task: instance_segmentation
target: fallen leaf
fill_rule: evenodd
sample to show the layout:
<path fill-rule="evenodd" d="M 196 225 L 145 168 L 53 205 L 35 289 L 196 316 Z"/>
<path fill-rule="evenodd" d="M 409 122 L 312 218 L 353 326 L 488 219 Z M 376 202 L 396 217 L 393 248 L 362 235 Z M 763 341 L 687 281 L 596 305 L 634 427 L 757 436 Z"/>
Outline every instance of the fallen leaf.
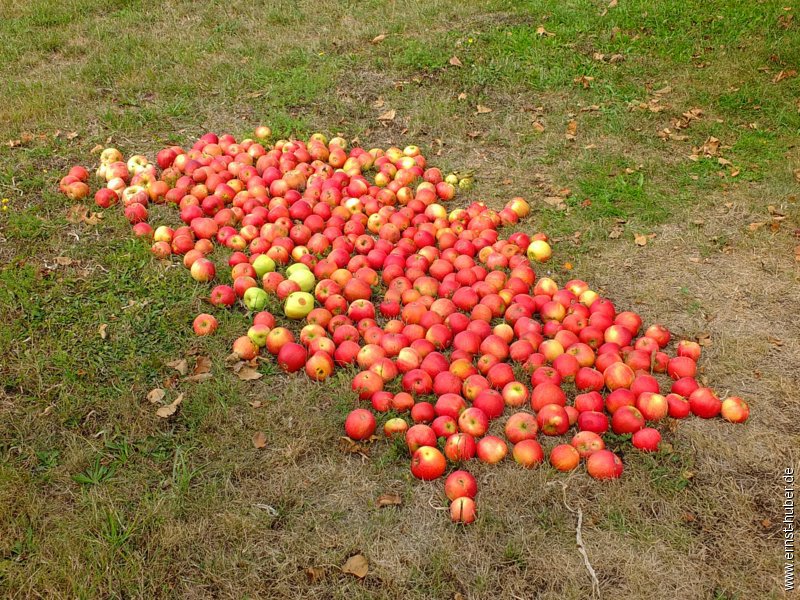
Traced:
<path fill-rule="evenodd" d="M 188 362 L 184 359 L 179 359 L 167 363 L 167 367 L 168 366 L 178 371 L 181 376 L 186 375 L 188 371 Z"/>
<path fill-rule="evenodd" d="M 393 108 L 377 117 L 379 121 L 390 121 L 394 120 L 396 115 L 396 112 Z"/>
<path fill-rule="evenodd" d="M 671 93 L 673 88 L 671 86 L 667 86 L 665 87 L 660 89 L 653 92 L 654 95 L 659 96 L 665 95 Z"/>
<path fill-rule="evenodd" d="M 305 573 L 310 583 L 315 583 L 321 580 L 325 577 L 325 570 L 320 567 L 309 567 L 305 569 Z"/>
<path fill-rule="evenodd" d="M 702 346 L 712 346 L 711 335 L 709 332 L 702 332 L 696 335 L 696 339 L 698 344 Z"/>
<path fill-rule="evenodd" d="M 266 93 L 263 91 L 255 91 L 247 93 L 243 96 L 247 99 L 256 99 L 261 97 Z"/>
<path fill-rule="evenodd" d="M 462 67 L 463 65 L 457 56 L 452 56 L 448 61 L 450 65 L 458 67 Z"/>
<path fill-rule="evenodd" d="M 183 381 L 198 383 L 207 381 L 213 378 L 213 375 L 210 373 L 200 373 L 202 374 L 193 375 L 185 377 Z"/>
<path fill-rule="evenodd" d="M 54 260 L 58 265 L 63 266 L 69 266 L 73 264 L 73 260 L 71 258 L 63 256 L 57 256 Z"/>
<path fill-rule="evenodd" d="M 373 103 L 372 106 L 377 109 L 382 108 L 385 104 L 385 102 L 383 98 L 379 96 Z"/>
<path fill-rule="evenodd" d="M 168 418 L 176 413 L 178 407 L 181 403 L 183 399 L 183 394 L 180 394 L 172 403 L 163 406 L 159 408 L 156 412 L 157 416 L 164 419 Z"/>
<path fill-rule="evenodd" d="M 717 158 L 719 164 L 722 166 L 731 166 L 732 164 L 730 161 L 722 157 Z"/>
<path fill-rule="evenodd" d="M 551 207 L 557 210 L 565 210 L 567 207 L 564 200 L 561 196 L 547 196 L 543 198 L 543 201 Z"/>
<path fill-rule="evenodd" d="M 643 234 L 638 233 L 634 233 L 634 243 L 638 246 L 645 246 L 647 243 L 647 236 Z"/>
<path fill-rule="evenodd" d="M 99 326 L 98 331 L 98 332 L 100 336 L 103 340 L 107 339 L 107 331 L 108 325 L 104 323 Z"/>
<path fill-rule="evenodd" d="M 250 406 L 255 409 L 261 408 L 263 405 L 261 401 L 256 400 L 256 401 L 249 402 Z"/>
<path fill-rule="evenodd" d="M 537 133 L 542 133 L 546 130 L 545 129 L 544 125 L 540 122 L 538 121 L 534 121 L 532 125 L 532 129 Z"/>
<path fill-rule="evenodd" d="M 402 504 L 402 498 L 397 494 L 389 493 L 391 494 L 383 494 L 379 496 L 376 503 L 378 508 L 381 508 L 389 506 L 398 506 Z"/>
<path fill-rule="evenodd" d="M 73 206 L 68 210 L 67 221 L 74 223 L 80 223 L 82 222 L 91 225 L 97 225 L 103 217 L 101 213 L 92 212 L 84 205 L 79 204 Z"/>
<path fill-rule="evenodd" d="M 457 100 L 462 101 L 467 99 L 467 94 L 462 92 L 458 95 Z"/>
<path fill-rule="evenodd" d="M 252 443 L 255 449 L 262 449 L 266 447 L 267 443 L 266 436 L 263 432 L 259 431 L 254 434 L 252 438 Z"/>
<path fill-rule="evenodd" d="M 66 134 L 66 138 L 69 140 L 72 140 L 79 136 L 77 131 L 73 131 Z"/>
<path fill-rule="evenodd" d="M 781 70 L 772 80 L 773 83 L 779 83 L 779 82 L 797 75 L 797 71 L 794 69 L 789 69 L 787 70 Z"/>
<path fill-rule="evenodd" d="M 794 177 L 797 183 L 800 183 L 800 168 L 796 169 L 793 172 Z"/>
<path fill-rule="evenodd" d="M 376 36 L 371 40 L 372 45 L 373 44 L 377 44 L 386 39 L 387 35 L 388 34 L 380 34 Z"/>
<path fill-rule="evenodd" d="M 778 347 L 782 346 L 784 342 L 780 339 L 772 336 L 768 336 L 767 339 L 768 342 Z"/>
<path fill-rule="evenodd" d="M 573 119 L 569 121 L 567 125 L 566 130 L 565 136 L 567 140 L 575 140 L 577 133 L 577 121 Z"/>
<path fill-rule="evenodd" d="M 152 390 L 147 394 L 147 400 L 153 404 L 157 404 L 161 402 L 164 398 L 166 394 L 165 390 L 160 388 L 156 388 Z"/>
<path fill-rule="evenodd" d="M 608 5 L 608 8 L 615 8 L 618 4 L 618 0 L 611 0 Z"/>
<path fill-rule="evenodd" d="M 590 76 L 582 75 L 574 78 L 573 82 L 581 85 L 585 89 L 589 89 L 593 80 L 594 82 L 594 77 Z"/>
<path fill-rule="evenodd" d="M 623 54 L 613 54 L 609 59 L 608 63 L 613 64 L 615 64 L 621 62 L 625 60 L 625 58 Z"/>
<path fill-rule="evenodd" d="M 545 26 L 539 26 L 536 30 L 536 34 L 541 37 L 552 37 L 556 34 L 549 32 L 543 27 Z"/>
<path fill-rule="evenodd" d="M 766 224 L 765 222 L 753 222 L 748 225 L 748 230 L 751 232 L 755 232 Z"/>
<path fill-rule="evenodd" d="M 211 369 L 211 359 L 207 356 L 202 355 L 198 355 L 195 360 L 195 366 L 193 371 L 193 375 L 200 375 L 210 373 Z"/>
<path fill-rule="evenodd" d="M 341 570 L 344 573 L 353 575 L 358 578 L 362 579 L 367 575 L 369 567 L 368 561 L 363 555 L 357 554 L 347 559 Z"/>
<path fill-rule="evenodd" d="M 263 374 L 259 372 L 255 369 L 248 366 L 244 366 L 238 371 L 237 375 L 240 380 L 247 381 L 256 380 L 262 378 Z"/>
<path fill-rule="evenodd" d="M 478 104 L 476 107 L 477 113 L 475 114 L 482 114 L 491 113 L 493 109 Z"/>
<path fill-rule="evenodd" d="M 762 527 L 766 529 L 772 527 L 772 522 L 770 519 L 766 518 L 761 521 L 761 523 Z"/>

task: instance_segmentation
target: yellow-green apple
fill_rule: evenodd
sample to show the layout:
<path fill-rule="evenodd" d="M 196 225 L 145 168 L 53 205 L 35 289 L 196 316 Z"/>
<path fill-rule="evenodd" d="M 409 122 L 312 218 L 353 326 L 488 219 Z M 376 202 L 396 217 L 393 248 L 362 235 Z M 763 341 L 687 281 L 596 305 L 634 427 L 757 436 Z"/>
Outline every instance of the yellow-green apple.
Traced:
<path fill-rule="evenodd" d="M 405 436 L 406 431 L 409 429 L 408 423 L 403 419 L 399 417 L 395 417 L 386 421 L 383 428 L 385 436 L 391 439 L 396 437 Z"/>
<path fill-rule="evenodd" d="M 306 317 L 314 307 L 314 298 L 309 292 L 297 291 L 290 294 L 286 299 L 284 306 L 284 314 L 291 319 L 301 319 Z"/>

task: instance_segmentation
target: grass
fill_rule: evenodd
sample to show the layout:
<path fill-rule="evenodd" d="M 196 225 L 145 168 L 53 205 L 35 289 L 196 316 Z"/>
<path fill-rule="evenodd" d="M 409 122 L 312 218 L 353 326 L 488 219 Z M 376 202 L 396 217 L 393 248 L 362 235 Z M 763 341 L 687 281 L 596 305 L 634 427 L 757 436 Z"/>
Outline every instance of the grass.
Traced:
<path fill-rule="evenodd" d="M 800 67 L 799 8 L 786 2 L 605 2 L 493 0 L 481 3 L 394 1 L 247 4 L 171 2 L 153 12 L 143 2 L 4 2 L 0 34 L 0 143 L 0 190 L 10 209 L 0 214 L 0 563 L 0 594 L 7 597 L 144 597 L 463 598 L 502 597 L 586 598 L 591 585 L 575 546 L 575 517 L 564 507 L 560 482 L 567 483 L 569 503 L 584 512 L 583 536 L 604 597 L 781 598 L 779 470 L 796 460 L 795 386 L 786 368 L 800 360 L 794 298 L 798 279 L 792 234 L 800 219 L 793 172 L 798 166 L 800 76 L 777 77 Z M 92 147 L 109 142 L 128 154 L 182 143 L 207 130 L 246 135 L 262 121 L 282 136 L 341 133 L 365 146 L 418 143 L 442 169 L 476 170 L 476 188 L 457 202 L 480 198 L 496 205 L 517 194 L 532 200 L 534 215 L 518 229 L 546 232 L 557 239 L 555 259 L 543 269 L 561 280 L 580 276 L 648 319 L 669 324 L 678 337 L 710 332 L 701 375 L 718 388 L 747 396 L 754 416 L 745 428 L 692 420 L 664 433 L 673 450 L 652 457 L 634 453 L 623 439 L 626 475 L 612 486 L 543 469 L 525 473 L 511 465 L 471 467 L 481 486 L 479 522 L 467 529 L 453 528 L 438 507 L 446 506 L 440 485 L 411 481 L 402 446 L 377 441 L 363 457 L 340 449 L 341 418 L 355 405 L 346 371 L 320 386 L 264 365 L 262 381 L 242 383 L 223 365 L 230 341 L 247 327 L 243 312 L 223 311 L 216 337 L 195 339 L 189 326 L 209 288 L 193 283 L 179 266 L 154 262 L 116 211 L 108 211 L 96 227 L 66 221 L 68 202 L 56 192 L 58 178 L 74 163 L 93 163 Z M 170 361 L 198 354 L 211 357 L 213 378 L 198 384 L 176 381 Z M 155 386 L 186 395 L 177 419 L 159 421 L 145 396 Z M 341 574 L 339 567 L 356 552 L 368 557 L 371 572 L 363 581 Z M 719 138 L 726 167 L 714 157 L 688 157 L 711 136 Z M 770 222 L 769 204 L 788 216 L 776 230 L 748 231 L 749 222 Z M 384 492 L 400 493 L 403 506 L 379 509 L 375 499 Z M 541 201 L 566 188 L 565 211 Z M 674 124 L 692 107 L 703 115 L 683 129 Z M 255 451 L 250 438 L 263 430 L 268 447 Z M 633 244 L 634 233 L 656 233 L 641 249 Z M 569 121 L 577 122 L 576 140 L 564 138 Z M 376 119 L 389 108 L 397 111 L 393 122 Z M 664 127 L 686 138 L 661 139 Z"/>

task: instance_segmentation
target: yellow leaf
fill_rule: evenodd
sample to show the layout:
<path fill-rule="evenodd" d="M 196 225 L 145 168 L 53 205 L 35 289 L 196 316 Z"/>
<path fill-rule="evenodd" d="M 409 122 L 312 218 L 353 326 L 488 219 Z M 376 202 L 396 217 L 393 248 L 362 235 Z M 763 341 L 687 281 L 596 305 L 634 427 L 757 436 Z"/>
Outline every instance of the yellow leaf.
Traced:
<path fill-rule="evenodd" d="M 262 449 L 266 447 L 267 443 L 266 436 L 263 432 L 259 431 L 254 434 L 252 438 L 252 443 L 255 449 Z"/>
<path fill-rule="evenodd" d="M 342 568 L 342 572 L 346 574 L 350 574 L 362 579 L 368 574 L 369 566 L 367 559 L 362 555 L 358 554 L 348 558 Z"/>

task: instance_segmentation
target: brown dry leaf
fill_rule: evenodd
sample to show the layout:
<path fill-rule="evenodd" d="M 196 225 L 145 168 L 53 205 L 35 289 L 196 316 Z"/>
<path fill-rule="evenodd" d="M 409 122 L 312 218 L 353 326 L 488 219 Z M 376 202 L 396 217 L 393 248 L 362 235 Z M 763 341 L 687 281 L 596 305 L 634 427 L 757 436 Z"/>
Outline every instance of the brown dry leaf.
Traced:
<path fill-rule="evenodd" d="M 800 183 L 800 168 L 793 170 L 794 179 L 795 177 L 796 182 Z"/>
<path fill-rule="evenodd" d="M 751 232 L 755 232 L 766 224 L 765 222 L 753 222 L 748 225 L 748 230 Z"/>
<path fill-rule="evenodd" d="M 534 121 L 532 125 L 532 129 L 537 133 L 541 134 L 545 131 L 545 127 L 542 123 L 538 121 Z"/>
<path fill-rule="evenodd" d="M 643 234 L 638 233 L 634 233 L 634 243 L 638 246 L 645 246 L 647 243 L 647 236 Z"/>
<path fill-rule="evenodd" d="M 73 131 L 66 134 L 66 139 L 71 140 L 76 139 L 74 138 L 78 137 L 78 133 L 77 131 Z"/>
<path fill-rule="evenodd" d="M 380 96 L 373 102 L 372 106 L 377 109 L 382 108 L 385 104 L 385 103 L 384 99 Z"/>
<path fill-rule="evenodd" d="M 18 139 L 11 139 L 4 143 L 9 147 L 14 148 L 22 145 L 22 140 Z"/>
<path fill-rule="evenodd" d="M 619 224 L 615 224 L 609 234 L 609 239 L 617 239 L 621 237 L 624 231 L 623 225 L 618 223 Z"/>
<path fill-rule="evenodd" d="M 544 202 L 552 208 L 559 210 L 565 210 L 567 207 L 564 200 L 561 196 L 547 196 L 543 198 Z"/>
<path fill-rule="evenodd" d="M 730 176 L 732 177 L 736 177 L 741 173 L 740 169 L 736 168 L 735 168 L 730 172 Z"/>
<path fill-rule="evenodd" d="M 104 323 L 99 326 L 98 331 L 99 334 L 102 340 L 106 340 L 108 335 L 107 332 L 108 325 Z"/>
<path fill-rule="evenodd" d="M 80 204 L 76 204 L 69 208 L 66 218 L 68 222 L 73 223 L 77 223 L 81 222 L 83 218 L 87 213 L 88 210 L 86 206 Z"/>
<path fill-rule="evenodd" d="M 63 256 L 56 256 L 54 260 L 55 260 L 56 264 L 60 265 L 61 266 L 70 266 L 74 262 L 71 258 Z"/>
<path fill-rule="evenodd" d="M 605 58 L 605 54 L 597 52 L 593 52 L 593 59 L 600 62 L 604 62 Z"/>
<path fill-rule="evenodd" d="M 256 401 L 249 402 L 250 406 L 255 409 L 261 408 L 263 405 L 261 401 L 256 400 Z"/>
<path fill-rule="evenodd" d="M 660 89 L 653 92 L 654 95 L 658 96 L 662 96 L 671 93 L 673 89 L 670 85 Z"/>
<path fill-rule="evenodd" d="M 551 37 L 555 36 L 555 34 L 546 30 L 543 25 L 536 28 L 536 34 L 541 37 Z"/>
<path fill-rule="evenodd" d="M 467 133 L 468 137 L 472 138 L 473 139 L 480 137 L 482 134 L 482 132 L 478 131 L 471 131 Z"/>
<path fill-rule="evenodd" d="M 383 494 L 379 496 L 376 503 L 378 508 L 381 508 L 389 506 L 398 506 L 402 504 L 402 498 L 397 494 L 389 493 L 387 494 Z"/>
<path fill-rule="evenodd" d="M 567 140 L 575 140 L 577 135 L 577 121 L 573 119 L 569 121 L 567 125 L 566 130 L 565 136 Z"/>
<path fill-rule="evenodd" d="M 450 65 L 458 67 L 462 67 L 463 65 L 457 56 L 452 56 L 448 61 Z"/>
<path fill-rule="evenodd" d="M 167 363 L 167 367 L 168 366 L 178 371 L 181 376 L 186 375 L 188 371 L 188 362 L 184 359 L 179 359 Z"/>
<path fill-rule="evenodd" d="M 784 342 L 780 339 L 772 336 L 768 336 L 767 341 L 772 344 L 778 347 L 782 346 Z"/>
<path fill-rule="evenodd" d="M 779 82 L 797 75 L 797 71 L 794 69 L 788 69 L 786 70 L 781 70 L 772 80 L 773 83 L 779 83 Z"/>
<path fill-rule="evenodd" d="M 491 113 L 493 109 L 478 104 L 476 107 L 476 114 L 484 114 Z"/>
<path fill-rule="evenodd" d="M 192 375 L 184 378 L 184 381 L 198 383 L 204 382 L 209 380 L 213 378 L 213 375 L 210 373 L 200 373 L 202 374 Z"/>
<path fill-rule="evenodd" d="M 318 567 L 309 567 L 305 569 L 305 573 L 310 583 L 315 583 L 321 580 L 325 577 L 325 572 L 324 568 Z"/>
<path fill-rule="evenodd" d="M 711 335 L 709 332 L 702 332 L 696 335 L 696 339 L 698 344 L 702 346 L 712 346 Z"/>
<path fill-rule="evenodd" d="M 721 143 L 720 140 L 713 136 L 710 136 L 704 143 L 701 147 L 697 148 L 693 148 L 693 154 L 700 154 L 704 155 L 708 157 L 712 157 L 717 156 L 719 149 Z"/>
<path fill-rule="evenodd" d="M 621 62 L 625 60 L 625 58 L 623 54 L 613 54 L 609 59 L 608 63 L 613 64 L 615 64 Z"/>
<path fill-rule="evenodd" d="M 396 111 L 392 109 L 378 116 L 378 120 L 383 121 L 392 121 L 394 120 L 396 115 Z"/>
<path fill-rule="evenodd" d="M 263 432 L 260 431 L 255 433 L 252 437 L 252 443 L 255 449 L 262 449 L 266 447 L 267 443 L 266 436 Z"/>
<path fill-rule="evenodd" d="M 618 4 L 618 0 L 611 0 L 608 5 L 607 7 L 610 8 L 615 8 Z"/>
<path fill-rule="evenodd" d="M 380 34 L 376 36 L 371 40 L 372 45 L 373 44 L 377 44 L 386 39 L 387 35 L 388 34 Z"/>
<path fill-rule="evenodd" d="M 369 564 L 367 560 L 363 555 L 357 554 L 347 559 L 341 570 L 344 573 L 353 575 L 358 578 L 363 579 L 368 574 Z"/>
<path fill-rule="evenodd" d="M 595 78 L 591 76 L 582 75 L 574 78 L 573 82 L 581 85 L 585 89 L 589 89 L 591 85 Z"/>
<path fill-rule="evenodd" d="M 165 390 L 160 388 L 156 388 L 152 390 L 147 394 L 147 400 L 153 404 L 157 404 L 161 402 L 164 398 L 166 394 Z"/>
<path fill-rule="evenodd" d="M 209 373 L 211 370 L 211 359 L 207 356 L 202 355 L 198 355 L 195 360 L 195 366 L 193 371 L 193 375 L 199 375 Z"/>
<path fill-rule="evenodd" d="M 166 419 L 175 414 L 178 406 L 182 403 L 183 398 L 183 394 L 180 394 L 172 403 L 162 406 L 155 412 L 158 417 Z"/>
<path fill-rule="evenodd" d="M 263 374 L 259 372 L 255 369 L 251 367 L 247 366 L 243 366 L 237 373 L 237 375 L 240 380 L 247 381 L 256 380 L 262 378 Z"/>
<path fill-rule="evenodd" d="M 457 100 L 462 101 L 467 99 L 467 94 L 462 92 L 458 95 Z"/>
<path fill-rule="evenodd" d="M 795 261 L 800 262 L 800 245 L 799 245 L 794 248 L 794 257 Z"/>

